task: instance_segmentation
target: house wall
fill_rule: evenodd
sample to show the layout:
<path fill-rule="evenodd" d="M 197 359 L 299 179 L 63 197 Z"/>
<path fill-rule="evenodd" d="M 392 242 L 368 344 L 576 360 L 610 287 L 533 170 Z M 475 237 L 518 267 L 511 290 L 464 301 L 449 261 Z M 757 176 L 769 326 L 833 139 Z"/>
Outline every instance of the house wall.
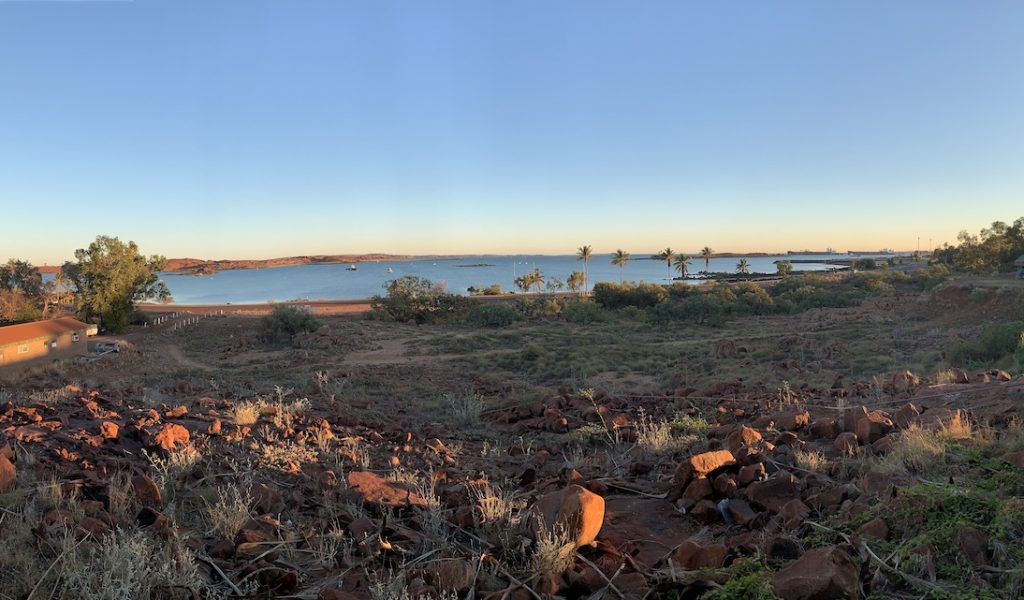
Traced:
<path fill-rule="evenodd" d="M 0 346 L 0 368 L 17 365 L 21 366 L 29 364 L 69 358 L 86 355 L 88 350 L 85 329 L 79 331 L 56 334 L 18 342 Z"/>

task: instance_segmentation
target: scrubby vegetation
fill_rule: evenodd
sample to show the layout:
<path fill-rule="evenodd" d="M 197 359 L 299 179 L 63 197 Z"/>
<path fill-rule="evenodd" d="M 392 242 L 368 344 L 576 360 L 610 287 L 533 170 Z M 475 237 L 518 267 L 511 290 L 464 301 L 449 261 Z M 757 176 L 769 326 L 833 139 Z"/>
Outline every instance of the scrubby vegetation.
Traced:
<path fill-rule="evenodd" d="M 1024 216 L 1009 225 L 1000 221 L 993 222 L 991 227 L 982 229 L 977 236 L 963 230 L 958 236 L 958 244 L 954 246 L 947 246 L 935 250 L 933 256 L 936 261 L 958 271 L 963 271 L 987 273 L 1013 271 L 1013 261 L 1024 254 Z"/>
<path fill-rule="evenodd" d="M 444 286 L 439 286 L 426 279 L 414 276 L 404 276 L 398 279 L 390 281 L 385 285 L 386 294 L 382 296 L 374 296 L 371 301 L 372 315 L 382 319 L 403 322 L 411 321 L 420 323 L 441 321 L 456 316 L 463 316 L 468 308 L 467 300 L 463 297 L 445 292 Z"/>
<path fill-rule="evenodd" d="M 294 335 L 303 332 L 314 332 L 322 326 L 323 322 L 308 311 L 296 307 L 280 304 L 275 306 L 270 314 L 262 318 L 263 338 L 268 341 L 275 342 L 291 341 Z"/>

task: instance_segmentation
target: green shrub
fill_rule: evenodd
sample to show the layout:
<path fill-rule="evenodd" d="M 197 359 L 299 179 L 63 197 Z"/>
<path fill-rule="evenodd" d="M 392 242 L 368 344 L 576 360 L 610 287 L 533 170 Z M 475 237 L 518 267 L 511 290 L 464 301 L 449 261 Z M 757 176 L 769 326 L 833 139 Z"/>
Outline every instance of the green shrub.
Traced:
<path fill-rule="evenodd" d="M 791 262 L 787 261 L 780 261 L 776 263 L 777 272 L 781 277 L 787 277 L 792 274 L 793 270 L 793 266 Z"/>
<path fill-rule="evenodd" d="M 605 309 L 593 302 L 587 301 L 573 302 L 567 304 L 563 307 L 561 315 L 567 322 L 587 324 L 597 322 L 606 322 L 610 320 L 612 315 Z"/>
<path fill-rule="evenodd" d="M 504 303 L 496 304 L 476 302 L 469 311 L 468 320 L 477 325 L 487 327 L 504 327 L 512 324 L 519 320 L 521 314 L 514 307 Z"/>
<path fill-rule="evenodd" d="M 541 356 L 542 352 L 541 348 L 535 344 L 531 344 L 522 349 L 521 355 L 524 360 L 531 361 L 535 361 Z"/>
<path fill-rule="evenodd" d="M 371 314 L 378 318 L 402 322 L 413 321 L 419 323 L 439 321 L 466 314 L 470 306 L 466 298 L 444 292 L 443 286 L 435 285 L 427 279 L 414 276 L 404 276 L 385 284 L 386 296 L 374 296 L 371 301 Z"/>
<path fill-rule="evenodd" d="M 742 282 L 736 285 L 736 295 L 738 300 L 746 310 L 743 312 L 751 312 L 755 314 L 764 314 L 772 312 L 774 304 L 773 299 L 763 287 L 751 282 Z"/>
<path fill-rule="evenodd" d="M 666 302 L 650 308 L 646 312 L 648 320 L 653 323 L 662 323 L 672 321 L 691 321 L 702 324 L 716 326 L 724 323 L 727 312 L 726 305 L 712 294 L 700 293 L 689 298 L 679 301 Z"/>
<path fill-rule="evenodd" d="M 854 261 L 853 260 L 852 267 L 855 270 L 873 270 L 877 269 L 877 263 L 875 259 L 869 258 L 862 258 Z"/>
<path fill-rule="evenodd" d="M 653 306 L 665 301 L 669 297 L 665 286 L 642 282 L 638 284 L 631 282 L 618 283 L 610 282 L 598 282 L 593 289 L 593 300 L 607 309 L 619 309 L 628 306 L 634 306 L 638 308 L 645 308 Z"/>
<path fill-rule="evenodd" d="M 269 341 L 290 341 L 294 335 L 301 332 L 314 332 L 322 326 L 322 321 L 309 312 L 296 307 L 277 304 L 271 313 L 262 319 L 263 337 Z"/>
<path fill-rule="evenodd" d="M 1001 362 L 1005 364 L 1008 357 L 1014 357 L 1010 362 L 1014 362 L 1019 366 L 1024 366 L 1024 322 L 1015 322 L 990 328 L 983 332 L 979 339 L 972 341 L 958 342 L 951 347 L 948 352 L 948 359 L 950 364 L 955 366 L 986 367 L 994 366 Z"/>

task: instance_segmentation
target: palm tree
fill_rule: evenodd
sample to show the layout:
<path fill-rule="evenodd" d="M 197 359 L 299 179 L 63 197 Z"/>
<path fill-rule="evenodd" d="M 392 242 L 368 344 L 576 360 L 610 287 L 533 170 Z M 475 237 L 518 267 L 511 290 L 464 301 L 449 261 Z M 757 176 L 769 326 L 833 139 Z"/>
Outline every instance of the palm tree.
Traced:
<path fill-rule="evenodd" d="M 676 255 L 674 260 L 676 269 L 680 274 L 683 279 L 687 278 L 689 265 L 691 261 L 691 257 L 681 253 L 681 254 Z"/>
<path fill-rule="evenodd" d="M 622 283 L 623 277 L 623 268 L 630 259 L 630 254 L 618 248 L 612 256 L 611 263 L 620 267 L 620 283 Z"/>
<path fill-rule="evenodd" d="M 737 273 L 744 274 L 749 274 L 749 264 L 746 258 L 741 258 L 737 264 L 736 269 Z"/>
<path fill-rule="evenodd" d="M 531 286 L 537 286 L 538 293 L 545 282 L 545 278 L 539 268 L 535 267 L 532 272 L 528 275 Z"/>
<path fill-rule="evenodd" d="M 574 271 L 569 276 L 567 280 L 567 285 L 570 291 L 575 292 L 580 292 L 585 284 L 585 278 L 583 273 L 578 271 Z"/>
<path fill-rule="evenodd" d="M 705 264 L 705 272 L 707 272 L 709 268 L 709 261 L 712 256 L 714 251 L 710 247 L 706 246 L 700 252 Z"/>
<path fill-rule="evenodd" d="M 657 254 L 655 258 L 665 261 L 668 269 L 669 279 L 670 281 L 672 279 L 671 270 L 673 261 L 674 253 L 670 247 L 666 247 L 666 248 Z"/>
<path fill-rule="evenodd" d="M 577 259 L 583 261 L 584 267 L 583 278 L 584 276 L 583 287 L 585 293 L 588 287 L 589 271 L 588 265 L 593 255 L 592 247 L 589 245 L 585 245 L 578 248 L 577 253 Z"/>

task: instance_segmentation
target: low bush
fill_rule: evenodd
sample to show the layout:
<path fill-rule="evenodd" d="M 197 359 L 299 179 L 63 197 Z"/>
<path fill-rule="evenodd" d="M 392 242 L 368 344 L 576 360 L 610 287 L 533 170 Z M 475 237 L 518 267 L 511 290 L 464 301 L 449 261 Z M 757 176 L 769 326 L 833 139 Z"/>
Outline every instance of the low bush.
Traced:
<path fill-rule="evenodd" d="M 322 325 L 322 321 L 309 312 L 295 307 L 284 305 L 276 305 L 270 314 L 262 318 L 263 337 L 268 341 L 289 341 L 296 333 L 317 331 Z"/>
<path fill-rule="evenodd" d="M 435 285 L 430 280 L 414 276 L 404 276 L 385 284 L 386 296 L 373 296 L 371 303 L 371 316 L 385 320 L 391 320 L 401 322 L 413 321 L 418 323 L 442 321 L 455 316 L 465 315 L 469 310 L 468 300 L 463 297 L 446 293 L 443 285 Z"/>
<path fill-rule="evenodd" d="M 593 302 L 584 301 L 582 302 L 570 302 L 563 307 L 561 315 L 567 322 L 585 324 L 597 322 L 607 322 L 612 318 L 612 314 L 605 309 Z"/>
<path fill-rule="evenodd" d="M 664 286 L 656 284 L 627 282 L 621 283 L 602 282 L 595 284 L 593 290 L 594 301 L 605 308 L 616 309 L 632 306 L 639 308 L 647 308 L 661 303 L 668 299 L 668 292 Z"/>
<path fill-rule="evenodd" d="M 1003 366 L 1012 366 L 1014 362 L 1017 367 L 1024 368 L 1024 322 L 1015 322 L 997 326 L 985 330 L 977 340 L 958 342 L 952 345 L 947 354 L 949 363 L 954 366 L 980 367 Z"/>
<path fill-rule="evenodd" d="M 474 304 L 470 310 L 467 318 L 470 323 L 485 327 L 506 327 L 518 321 L 520 317 L 520 312 L 514 307 L 507 304 L 494 304 L 479 302 Z"/>

